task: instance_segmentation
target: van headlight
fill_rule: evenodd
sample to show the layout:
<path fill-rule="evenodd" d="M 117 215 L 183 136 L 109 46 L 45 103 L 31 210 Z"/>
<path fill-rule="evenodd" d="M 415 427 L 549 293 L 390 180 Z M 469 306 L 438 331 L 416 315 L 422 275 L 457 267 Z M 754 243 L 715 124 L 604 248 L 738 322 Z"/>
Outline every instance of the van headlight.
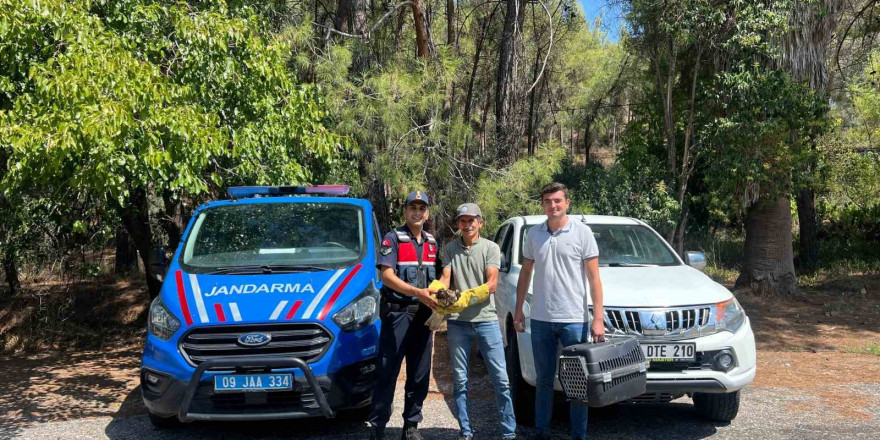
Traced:
<path fill-rule="evenodd" d="M 742 325 L 745 321 L 746 316 L 744 310 L 735 298 L 726 301 L 720 302 L 716 304 L 716 329 L 719 331 L 723 331 L 736 332 Z"/>
<path fill-rule="evenodd" d="M 149 333 L 163 340 L 168 340 L 180 327 L 180 322 L 165 306 L 161 299 L 161 296 L 157 296 L 151 303 L 149 314 L 148 329 Z"/>
<path fill-rule="evenodd" d="M 343 308 L 332 316 L 333 321 L 344 331 L 353 331 L 374 323 L 378 318 L 380 293 L 371 283 L 364 292 Z"/>

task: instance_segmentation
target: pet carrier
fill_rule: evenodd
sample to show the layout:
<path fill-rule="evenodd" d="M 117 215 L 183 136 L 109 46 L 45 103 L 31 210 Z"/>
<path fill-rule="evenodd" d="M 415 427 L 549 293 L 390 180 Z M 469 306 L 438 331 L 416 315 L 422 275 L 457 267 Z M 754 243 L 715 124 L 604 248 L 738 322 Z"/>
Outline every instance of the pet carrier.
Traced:
<path fill-rule="evenodd" d="M 633 398 L 646 392 L 647 364 L 638 342 L 631 338 L 617 338 L 606 342 L 579 344 L 563 348 L 559 363 L 559 378 L 568 400 L 581 402 L 593 407 L 601 407 Z"/>

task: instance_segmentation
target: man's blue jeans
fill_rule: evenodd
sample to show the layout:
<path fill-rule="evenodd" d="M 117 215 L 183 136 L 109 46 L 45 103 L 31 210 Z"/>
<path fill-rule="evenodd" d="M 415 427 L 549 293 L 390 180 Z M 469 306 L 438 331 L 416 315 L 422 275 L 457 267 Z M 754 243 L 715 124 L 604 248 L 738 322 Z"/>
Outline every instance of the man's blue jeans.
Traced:
<path fill-rule="evenodd" d="M 510 386 L 506 370 L 503 341 L 498 321 L 482 322 L 464 322 L 451 320 L 447 322 L 449 348 L 453 371 L 453 395 L 455 403 L 455 414 L 460 426 L 460 434 L 466 436 L 473 436 L 469 421 L 467 404 L 468 362 L 472 341 L 476 339 L 489 373 L 490 379 L 493 384 L 501 420 L 503 438 L 515 438 L 516 424 L 510 390 Z"/>
<path fill-rule="evenodd" d="M 531 341 L 536 373 L 535 427 L 539 433 L 549 435 L 554 395 L 554 383 L 558 362 L 557 343 L 566 346 L 586 342 L 589 326 L 585 323 L 563 323 L 540 321 L 532 319 L 530 323 L 531 329 Z M 571 434 L 572 439 L 587 439 L 587 406 L 572 403 L 570 408 Z"/>

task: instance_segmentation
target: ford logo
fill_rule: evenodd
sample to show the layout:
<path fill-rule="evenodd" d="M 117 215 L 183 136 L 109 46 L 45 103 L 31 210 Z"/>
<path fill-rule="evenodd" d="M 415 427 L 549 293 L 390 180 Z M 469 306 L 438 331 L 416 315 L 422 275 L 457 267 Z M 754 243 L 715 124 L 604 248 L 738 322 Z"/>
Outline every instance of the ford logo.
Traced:
<path fill-rule="evenodd" d="M 271 337 L 269 334 L 261 333 L 251 333 L 242 335 L 238 339 L 238 344 L 247 347 L 259 347 L 267 344 L 271 341 Z"/>

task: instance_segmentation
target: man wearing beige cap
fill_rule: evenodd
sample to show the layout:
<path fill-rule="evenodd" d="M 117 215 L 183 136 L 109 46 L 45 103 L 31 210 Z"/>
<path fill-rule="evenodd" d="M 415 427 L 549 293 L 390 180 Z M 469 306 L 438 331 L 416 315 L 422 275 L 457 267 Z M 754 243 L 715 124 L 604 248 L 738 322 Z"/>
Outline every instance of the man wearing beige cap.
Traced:
<path fill-rule="evenodd" d="M 475 339 L 485 361 L 494 388 L 501 421 L 503 439 L 514 439 L 516 426 L 506 368 L 502 336 L 495 309 L 494 296 L 490 294 L 487 301 L 471 305 L 459 313 L 449 315 L 447 324 L 449 349 L 453 372 L 453 395 L 455 403 L 455 415 L 460 425 L 460 440 L 470 440 L 473 435 L 469 420 L 467 404 L 468 362 L 472 344 Z M 456 221 L 460 234 L 459 238 L 448 243 L 444 247 L 441 260 L 443 268 L 440 281 L 450 289 L 462 291 L 487 285 L 490 292 L 495 293 L 501 260 L 501 252 L 497 244 L 478 235 L 484 221 L 479 206 L 473 203 L 465 203 L 457 208 Z"/>

